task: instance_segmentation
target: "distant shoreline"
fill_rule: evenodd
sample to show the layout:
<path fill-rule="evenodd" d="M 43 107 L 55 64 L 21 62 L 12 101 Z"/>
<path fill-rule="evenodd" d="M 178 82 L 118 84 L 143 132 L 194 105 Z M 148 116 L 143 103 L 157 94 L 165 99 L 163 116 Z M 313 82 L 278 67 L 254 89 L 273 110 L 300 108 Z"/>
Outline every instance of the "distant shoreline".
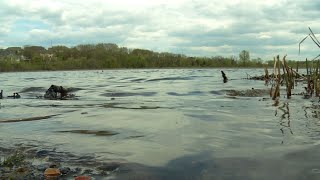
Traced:
<path fill-rule="evenodd" d="M 165 68 L 114 68 L 96 69 L 70 69 L 52 70 L 39 70 L 21 71 L 0 71 L 0 73 L 9 73 L 28 72 L 47 72 L 64 71 L 102 71 L 121 70 L 159 70 L 164 69 L 162 70 L 169 69 L 221 69 L 225 70 L 226 69 L 263 69 L 263 67 L 167 67 Z M 270 66 L 269 68 L 271 68 Z"/>

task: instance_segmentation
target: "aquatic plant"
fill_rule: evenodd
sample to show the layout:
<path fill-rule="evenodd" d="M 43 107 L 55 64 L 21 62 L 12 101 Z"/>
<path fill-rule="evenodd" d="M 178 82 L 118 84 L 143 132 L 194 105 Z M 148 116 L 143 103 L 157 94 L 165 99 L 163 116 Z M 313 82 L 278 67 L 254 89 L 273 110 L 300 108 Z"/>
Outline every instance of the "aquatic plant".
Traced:
<path fill-rule="evenodd" d="M 312 96 L 315 91 L 316 96 L 319 96 L 320 92 L 319 72 L 319 58 L 318 60 L 316 59 L 320 57 L 320 54 L 319 54 L 311 60 L 311 66 L 309 69 L 309 63 L 307 58 L 305 62 L 306 62 L 307 77 L 307 81 L 308 85 L 306 89 L 308 95 Z M 309 37 L 310 37 L 312 41 L 316 44 L 319 49 L 320 47 L 320 42 L 315 35 L 310 27 L 308 28 L 310 32 L 310 33 L 300 41 L 299 46 L 299 53 L 300 55 L 301 44 Z"/>
<path fill-rule="evenodd" d="M 10 156 L 3 158 L 5 159 L 1 162 L 1 166 L 8 167 L 19 166 L 25 163 L 25 158 L 26 158 L 24 154 L 20 152 L 14 152 L 13 154 L 9 155 Z"/>

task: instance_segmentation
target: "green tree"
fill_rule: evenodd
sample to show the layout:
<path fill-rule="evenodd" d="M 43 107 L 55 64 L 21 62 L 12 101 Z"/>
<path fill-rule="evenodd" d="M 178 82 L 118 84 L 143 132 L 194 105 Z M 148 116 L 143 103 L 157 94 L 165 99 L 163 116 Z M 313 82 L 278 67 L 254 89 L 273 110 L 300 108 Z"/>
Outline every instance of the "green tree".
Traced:
<path fill-rule="evenodd" d="M 249 51 L 243 50 L 242 50 L 239 55 L 239 58 L 240 62 L 244 65 L 242 66 L 246 66 L 250 60 L 250 55 Z"/>
<path fill-rule="evenodd" d="M 70 51 L 68 47 L 64 46 L 60 45 L 62 46 L 54 46 L 50 48 L 48 48 L 48 52 L 51 54 L 54 54 L 58 59 L 59 60 L 67 60 L 71 55 Z"/>
<path fill-rule="evenodd" d="M 263 62 L 261 58 L 257 57 L 259 58 L 252 59 L 252 65 L 256 67 L 260 67 L 259 66 L 261 67 Z"/>

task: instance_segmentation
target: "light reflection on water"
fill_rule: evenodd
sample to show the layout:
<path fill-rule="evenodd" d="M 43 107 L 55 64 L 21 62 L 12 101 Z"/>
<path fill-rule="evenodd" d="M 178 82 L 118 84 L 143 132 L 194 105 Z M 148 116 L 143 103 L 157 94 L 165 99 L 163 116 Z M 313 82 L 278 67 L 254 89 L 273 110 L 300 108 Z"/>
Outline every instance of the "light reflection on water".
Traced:
<path fill-rule="evenodd" d="M 299 95 L 289 100 L 283 99 L 278 106 L 273 106 L 274 102 L 270 98 L 262 102 L 261 98 L 268 98 L 268 92 L 258 97 L 231 97 L 225 94 L 227 90 L 267 89 L 262 81 L 243 80 L 247 73 L 253 76 L 263 74 L 263 69 L 228 69 L 224 70 L 230 81 L 223 84 L 220 69 L 152 69 L 148 70 L 113 70 L 46 72 L 0 73 L 1 85 L 6 97 L 14 92 L 20 92 L 22 99 L 1 99 L 0 119 L 12 119 L 61 114 L 52 118 L 38 121 L 22 122 L 0 124 L 0 142 L 2 146 L 8 146 L 13 143 L 32 143 L 37 145 L 54 147 L 60 150 L 80 154 L 94 154 L 97 159 L 104 160 L 114 159 L 151 166 L 167 166 L 176 160 L 206 152 L 207 156 L 218 158 L 242 158 L 264 158 L 288 154 L 305 148 L 318 143 L 320 128 L 318 118 L 318 112 L 313 108 L 314 102 L 303 100 Z M 78 100 L 67 100 L 61 101 L 38 99 L 51 84 L 74 88 L 73 93 L 77 94 Z M 90 134 L 60 133 L 72 130 L 114 131 L 120 134 L 110 136 L 97 136 Z M 259 164 L 269 166 L 259 159 Z M 178 165 L 189 162 L 185 160 Z M 294 91 L 301 92 L 298 87 Z"/>

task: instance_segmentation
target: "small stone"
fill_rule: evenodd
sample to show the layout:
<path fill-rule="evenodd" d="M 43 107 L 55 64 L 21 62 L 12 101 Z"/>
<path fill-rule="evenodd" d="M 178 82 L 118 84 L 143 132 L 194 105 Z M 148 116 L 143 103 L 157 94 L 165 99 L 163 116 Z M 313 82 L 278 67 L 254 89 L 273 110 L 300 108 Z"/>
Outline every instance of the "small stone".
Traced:
<path fill-rule="evenodd" d="M 59 169 L 60 171 L 63 175 L 67 175 L 71 170 L 69 167 L 64 167 Z"/>
<path fill-rule="evenodd" d="M 75 180 L 91 180 L 91 177 L 89 176 L 79 176 L 75 177 Z"/>
<path fill-rule="evenodd" d="M 45 176 L 48 177 L 57 177 L 61 175 L 61 171 L 60 173 L 59 169 L 53 168 L 47 168 L 44 173 Z"/>

